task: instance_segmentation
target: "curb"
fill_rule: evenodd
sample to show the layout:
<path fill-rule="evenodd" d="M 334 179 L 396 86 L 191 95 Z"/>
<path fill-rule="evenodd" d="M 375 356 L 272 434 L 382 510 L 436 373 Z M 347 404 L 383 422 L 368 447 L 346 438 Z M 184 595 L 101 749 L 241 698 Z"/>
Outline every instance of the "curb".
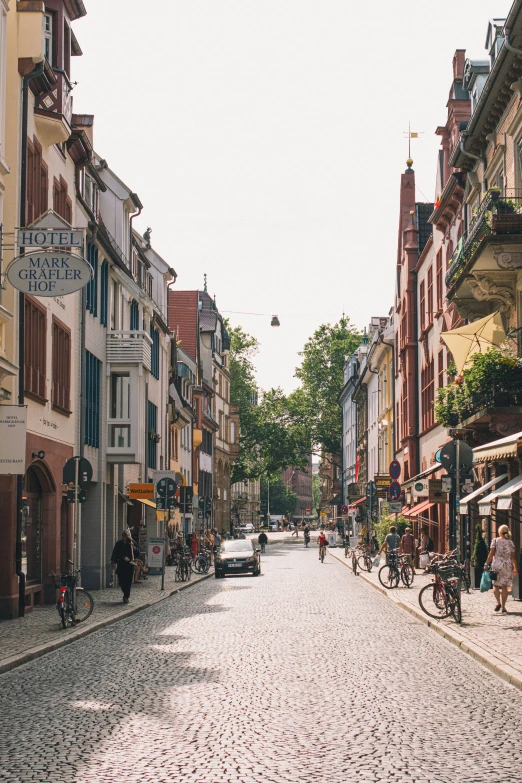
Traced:
<path fill-rule="evenodd" d="M 468 640 L 461 634 L 440 622 L 429 618 L 421 609 L 401 600 L 399 596 L 377 584 L 363 573 L 359 572 L 358 576 L 398 606 L 481 664 L 493 673 L 518 689 L 522 690 L 522 674 L 498 657 L 490 653 L 482 647 Z M 351 567 L 339 557 L 329 552 L 334 559 L 349 568 Z"/>
<path fill-rule="evenodd" d="M 213 576 L 212 572 L 199 577 L 195 580 L 181 584 L 175 589 L 166 592 L 155 601 L 150 601 L 84 627 L 80 627 L 74 630 L 68 635 L 59 640 L 32 648 L 19 655 L 7 658 L 0 662 L 0 675 L 12 670 L 22 665 L 74 642 L 110 625 L 134 615 L 143 610 L 154 606 L 179 592 L 197 584 Z"/>

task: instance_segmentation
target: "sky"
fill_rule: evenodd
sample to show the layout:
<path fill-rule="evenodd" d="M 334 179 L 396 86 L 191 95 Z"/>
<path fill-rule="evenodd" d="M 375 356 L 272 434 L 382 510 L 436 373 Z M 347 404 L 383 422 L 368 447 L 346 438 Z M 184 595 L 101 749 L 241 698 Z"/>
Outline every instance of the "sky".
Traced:
<path fill-rule="evenodd" d="M 441 0 L 435 5 L 417 0 L 374 0 L 364 15 L 348 0 L 155 0 L 85 0 L 88 15 L 73 25 L 84 55 L 73 59 L 74 112 L 94 114 L 94 148 L 144 203 L 144 211 L 135 224 L 140 231 L 151 225 L 153 246 L 178 273 L 177 289 L 202 289 L 204 273 L 221 313 L 259 339 L 261 348 L 256 359 L 258 382 L 263 389 L 280 386 L 287 392 L 298 386 L 294 374 L 303 345 L 321 323 L 335 323 L 345 313 L 360 330 L 375 316 L 386 316 L 393 303 L 400 177 L 408 154 L 407 127 L 421 135 L 411 143 L 419 200 L 433 202 L 438 142 L 435 129 L 446 122 L 453 53 L 460 47 L 473 59 L 484 59 L 488 19 L 507 16 L 511 0 Z M 269 326 L 274 314 L 279 315 L 280 328 Z"/>

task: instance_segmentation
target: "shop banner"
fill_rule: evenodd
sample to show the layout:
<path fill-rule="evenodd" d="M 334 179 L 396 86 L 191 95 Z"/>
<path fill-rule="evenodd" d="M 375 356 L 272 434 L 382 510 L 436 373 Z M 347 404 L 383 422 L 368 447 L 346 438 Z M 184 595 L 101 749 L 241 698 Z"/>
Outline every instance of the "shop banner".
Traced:
<path fill-rule="evenodd" d="M 26 426 L 27 412 L 26 406 L 0 405 L 0 475 L 25 474 L 26 448 Z"/>
<path fill-rule="evenodd" d="M 155 538 L 149 537 L 148 542 L 148 552 L 147 565 L 149 569 L 157 570 L 161 571 L 164 559 L 164 538 Z"/>

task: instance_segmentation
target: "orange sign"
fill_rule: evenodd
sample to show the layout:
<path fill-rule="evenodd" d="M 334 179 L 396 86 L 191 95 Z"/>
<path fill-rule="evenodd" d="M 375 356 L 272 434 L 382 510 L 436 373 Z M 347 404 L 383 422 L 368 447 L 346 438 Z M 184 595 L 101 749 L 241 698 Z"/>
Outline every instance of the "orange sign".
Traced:
<path fill-rule="evenodd" d="M 129 498 L 134 499 L 145 499 L 154 500 L 154 484 L 146 484 L 131 483 L 129 486 Z"/>

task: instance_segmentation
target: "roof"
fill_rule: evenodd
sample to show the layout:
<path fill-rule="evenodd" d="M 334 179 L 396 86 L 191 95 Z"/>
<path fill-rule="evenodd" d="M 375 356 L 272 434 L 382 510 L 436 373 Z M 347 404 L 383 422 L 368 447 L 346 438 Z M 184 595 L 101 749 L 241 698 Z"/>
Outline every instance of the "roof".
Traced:
<path fill-rule="evenodd" d="M 176 334 L 176 339 L 181 342 L 181 346 L 186 354 L 194 360 L 196 360 L 197 353 L 196 348 L 197 344 L 196 340 L 197 336 L 198 320 L 198 291 L 178 291 L 173 289 L 169 289 L 168 296 L 168 324 L 170 331 Z"/>
<path fill-rule="evenodd" d="M 217 322 L 217 311 L 201 310 L 200 313 L 200 330 L 204 332 L 211 332 L 216 330 Z"/>

